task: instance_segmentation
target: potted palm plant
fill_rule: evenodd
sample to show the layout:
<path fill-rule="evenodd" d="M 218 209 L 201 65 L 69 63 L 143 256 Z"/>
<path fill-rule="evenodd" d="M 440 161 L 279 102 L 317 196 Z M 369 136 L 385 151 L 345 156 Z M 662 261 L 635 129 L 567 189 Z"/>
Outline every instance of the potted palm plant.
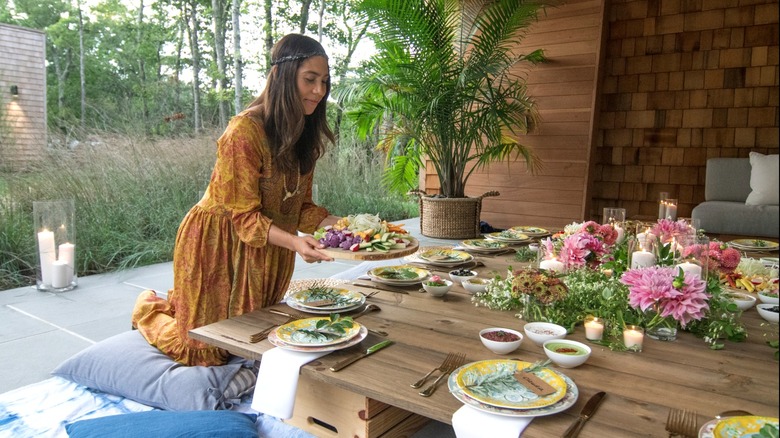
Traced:
<path fill-rule="evenodd" d="M 521 136 L 533 130 L 538 123 L 538 114 L 516 65 L 520 63 L 537 63 L 544 60 L 543 52 L 515 53 L 524 32 L 536 19 L 543 4 L 518 0 L 364 0 L 361 7 L 378 29 L 376 41 L 377 53 L 369 62 L 367 74 L 355 81 L 348 97 L 354 104 L 348 114 L 355 122 L 357 133 L 362 136 L 377 135 L 379 147 L 387 153 L 387 167 L 383 182 L 392 190 L 406 191 L 417 186 L 418 172 L 429 162 L 437 172 L 441 192 L 433 197 L 419 191 L 422 233 L 427 236 L 454 238 L 475 237 L 479 232 L 479 214 L 483 197 L 499 195 L 490 191 L 475 199 L 465 196 L 466 184 L 473 171 L 492 162 L 522 158 L 530 172 L 536 171 L 541 164 L 532 151 L 520 143 Z"/>

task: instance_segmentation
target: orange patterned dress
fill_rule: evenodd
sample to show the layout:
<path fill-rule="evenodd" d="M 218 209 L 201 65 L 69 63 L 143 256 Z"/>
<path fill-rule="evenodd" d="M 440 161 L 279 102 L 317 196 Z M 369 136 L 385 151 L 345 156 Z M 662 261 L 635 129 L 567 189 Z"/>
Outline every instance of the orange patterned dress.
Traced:
<path fill-rule="evenodd" d="M 313 172 L 303 175 L 284 176 L 275 167 L 261 122 L 245 112 L 233 118 L 218 142 L 217 160 L 205 195 L 188 213 L 179 227 L 174 249 L 174 286 L 165 301 L 150 290 L 140 293 L 133 310 L 132 323 L 150 343 L 180 363 L 207 366 L 224 364 L 228 352 L 189 338 L 189 330 L 277 303 L 281 300 L 289 284 L 295 264 L 295 252 L 269 244 L 267 240 L 271 223 L 285 231 L 312 233 L 328 214 L 327 210 L 312 203 L 311 194 Z"/>

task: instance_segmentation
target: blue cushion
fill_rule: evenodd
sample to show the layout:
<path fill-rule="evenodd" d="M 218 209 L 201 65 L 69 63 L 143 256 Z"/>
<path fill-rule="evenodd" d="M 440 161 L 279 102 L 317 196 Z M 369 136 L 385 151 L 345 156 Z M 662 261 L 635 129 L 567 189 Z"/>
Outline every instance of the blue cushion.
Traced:
<path fill-rule="evenodd" d="M 182 412 L 160 411 L 150 411 L 146 412 L 117 415 L 78 421 L 64 426 L 70 438 L 146 438 L 151 437 L 180 438 L 257 438 L 259 435 L 255 426 L 256 416 L 233 411 L 196 411 Z"/>
<path fill-rule="evenodd" d="M 147 342 L 139 331 L 128 331 L 102 341 L 78 353 L 58 366 L 51 374 L 100 391 L 125 397 L 143 404 L 161 409 L 183 411 L 219 409 L 228 406 L 225 393 L 234 377 L 246 362 L 209 367 L 199 366 L 185 366 L 176 362 Z"/>

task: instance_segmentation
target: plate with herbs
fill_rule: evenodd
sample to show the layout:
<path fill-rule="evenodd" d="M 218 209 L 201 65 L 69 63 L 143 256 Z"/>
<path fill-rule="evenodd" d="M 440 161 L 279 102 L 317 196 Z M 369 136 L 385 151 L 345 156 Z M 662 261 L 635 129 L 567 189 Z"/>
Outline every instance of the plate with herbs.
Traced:
<path fill-rule="evenodd" d="M 509 229 L 515 231 L 528 236 L 533 237 L 539 237 L 549 235 L 550 231 L 544 228 L 532 226 L 514 226 Z"/>
<path fill-rule="evenodd" d="M 457 382 L 457 377 L 463 369 L 473 364 L 466 364 L 451 373 L 448 380 L 448 386 L 452 395 L 467 406 L 477 410 L 503 416 L 516 417 L 535 417 L 551 415 L 565 411 L 575 404 L 579 396 L 578 388 L 571 378 L 563 374 L 559 374 L 566 384 L 565 395 L 556 402 L 547 406 L 525 409 L 516 409 L 500 407 L 484 403 L 471 397 L 461 390 Z"/>
<path fill-rule="evenodd" d="M 359 332 L 357 335 L 346 341 L 341 343 L 319 346 L 301 346 L 289 344 L 281 340 L 278 336 L 276 331 L 271 332 L 268 337 L 268 341 L 273 345 L 277 347 L 293 351 L 308 352 L 326 352 L 335 351 L 348 348 L 358 344 L 367 337 L 368 331 L 366 327 L 360 324 Z"/>
<path fill-rule="evenodd" d="M 773 251 L 777 250 L 780 246 L 777 242 L 759 239 L 737 239 L 729 242 L 730 245 L 737 249 L 743 250 L 756 251 Z"/>
<path fill-rule="evenodd" d="M 423 269 L 408 265 L 398 265 L 394 266 L 387 266 L 374 268 L 368 271 L 369 277 L 374 281 L 381 283 L 392 285 L 410 285 L 419 283 L 430 275 L 430 271 Z"/>
<path fill-rule="evenodd" d="M 470 239 L 468 240 L 463 240 L 460 244 L 463 248 L 477 252 L 482 252 L 486 253 L 499 252 L 504 251 L 508 247 L 508 243 L 495 240 L 483 239 Z"/>
<path fill-rule="evenodd" d="M 472 260 L 474 256 L 464 251 L 448 249 L 437 249 L 425 251 L 419 254 L 420 259 L 429 263 L 445 265 L 455 265 L 464 263 Z"/>
<path fill-rule="evenodd" d="M 365 302 L 365 296 L 358 292 L 340 288 L 321 286 L 315 286 L 302 290 L 296 292 L 287 297 L 287 303 L 292 307 L 318 311 L 319 312 L 342 311 L 359 307 Z"/>
<path fill-rule="evenodd" d="M 515 230 L 507 229 L 507 230 L 485 234 L 486 239 L 499 241 L 513 244 L 526 242 L 531 239 L 528 234 L 525 234 Z"/>
<path fill-rule="evenodd" d="M 345 342 L 357 336 L 360 331 L 360 324 L 352 320 L 352 317 L 342 317 L 338 314 L 332 314 L 328 317 L 318 317 L 296 320 L 281 326 L 275 330 L 277 337 L 287 345 L 308 347 L 317 346 L 326 346 Z"/>
<path fill-rule="evenodd" d="M 501 408 L 518 409 L 540 408 L 552 405 L 562 399 L 566 395 L 567 383 L 560 374 L 546 367 L 540 367 L 532 368 L 533 364 L 527 362 L 514 360 L 484 360 L 469 364 L 452 373 L 457 389 L 452 392 L 461 392 L 473 399 L 485 404 Z M 529 367 L 531 373 L 552 387 L 554 392 L 541 396 L 535 393 L 516 378 L 515 373 Z"/>

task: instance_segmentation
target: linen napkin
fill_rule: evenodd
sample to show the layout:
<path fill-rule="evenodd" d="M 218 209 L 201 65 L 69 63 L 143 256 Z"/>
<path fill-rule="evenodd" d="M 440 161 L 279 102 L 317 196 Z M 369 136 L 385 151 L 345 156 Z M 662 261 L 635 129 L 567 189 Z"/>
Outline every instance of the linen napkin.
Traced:
<path fill-rule="evenodd" d="M 251 408 L 259 412 L 283 419 L 292 418 L 294 409 L 295 399 L 300 371 L 300 367 L 309 362 L 328 354 L 330 352 L 302 352 L 288 350 L 276 347 L 269 350 L 263 354 L 254 391 Z"/>
<path fill-rule="evenodd" d="M 486 436 L 493 438 L 518 438 L 533 419 L 531 417 L 513 417 L 503 416 L 481 411 L 467 405 L 464 405 L 453 414 L 452 421 L 452 425 L 457 438 L 483 438 Z"/>

